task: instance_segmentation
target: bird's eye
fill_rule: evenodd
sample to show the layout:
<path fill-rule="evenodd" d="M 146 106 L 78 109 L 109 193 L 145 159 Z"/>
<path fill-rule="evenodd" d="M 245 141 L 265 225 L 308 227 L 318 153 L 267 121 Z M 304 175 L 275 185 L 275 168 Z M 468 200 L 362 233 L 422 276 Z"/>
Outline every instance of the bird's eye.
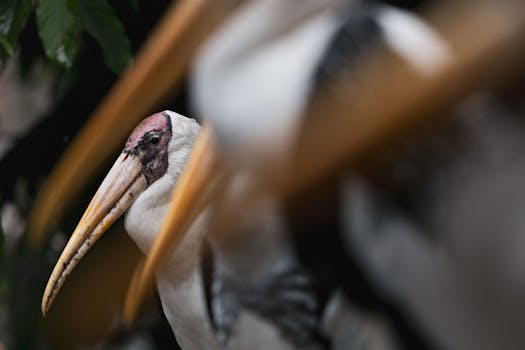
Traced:
<path fill-rule="evenodd" d="M 149 138 L 149 142 L 154 145 L 158 144 L 160 140 L 160 137 L 157 135 L 153 135 Z"/>

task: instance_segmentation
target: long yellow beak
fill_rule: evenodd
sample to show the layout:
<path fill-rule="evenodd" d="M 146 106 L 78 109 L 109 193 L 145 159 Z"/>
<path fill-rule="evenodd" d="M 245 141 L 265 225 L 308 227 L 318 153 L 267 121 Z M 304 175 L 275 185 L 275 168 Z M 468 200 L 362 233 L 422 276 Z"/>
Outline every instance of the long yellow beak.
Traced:
<path fill-rule="evenodd" d="M 138 157 L 124 153 L 122 153 L 111 169 L 94 196 L 72 235 L 54 268 L 45 290 L 42 301 L 42 313 L 46 315 L 58 292 L 68 276 L 80 260 L 94 243 L 131 205 L 138 195 L 146 189 L 147 185 L 146 179 L 142 172 L 142 165 Z"/>

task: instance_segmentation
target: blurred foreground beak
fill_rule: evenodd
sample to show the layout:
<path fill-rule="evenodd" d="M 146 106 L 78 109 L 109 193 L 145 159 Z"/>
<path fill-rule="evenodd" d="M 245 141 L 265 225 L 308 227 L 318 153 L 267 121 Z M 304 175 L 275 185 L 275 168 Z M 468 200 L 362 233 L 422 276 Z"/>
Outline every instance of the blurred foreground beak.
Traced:
<path fill-rule="evenodd" d="M 45 290 L 42 301 L 42 312 L 45 316 L 57 294 L 67 277 L 96 240 L 129 208 L 138 195 L 144 191 L 147 185 L 146 179 L 142 172 L 142 165 L 138 157 L 126 153 L 122 153 L 111 169 L 94 196 L 72 235 L 54 268 Z"/>

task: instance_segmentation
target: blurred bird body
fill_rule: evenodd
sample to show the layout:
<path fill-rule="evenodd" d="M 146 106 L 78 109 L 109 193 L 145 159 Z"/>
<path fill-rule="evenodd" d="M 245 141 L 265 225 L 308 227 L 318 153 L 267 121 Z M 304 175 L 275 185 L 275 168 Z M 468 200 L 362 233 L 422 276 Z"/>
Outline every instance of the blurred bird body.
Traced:
<path fill-rule="evenodd" d="M 424 19 L 411 12 L 379 2 L 355 1 L 322 1 L 318 3 L 290 1 L 254 0 L 246 4 L 206 43 L 195 63 L 191 78 L 192 98 L 197 115 L 206 116 L 211 122 L 224 157 L 237 166 L 248 166 L 257 177 L 257 168 L 269 164 L 279 171 L 285 171 L 293 149 L 295 138 L 301 131 L 303 112 L 308 108 L 312 97 L 343 74 L 348 74 L 359 83 L 360 75 L 358 63 L 366 59 L 366 54 L 378 46 L 383 46 L 398 58 L 400 63 L 408 66 L 421 76 L 431 75 L 452 58 L 451 49 Z M 397 309 L 384 301 L 381 295 L 368 291 L 364 303 L 375 311 L 392 312 L 392 321 L 402 333 L 405 325 L 399 317 Z M 363 281 L 346 271 L 347 276 L 337 276 L 349 280 L 348 289 L 361 290 L 370 286 L 370 281 Z M 335 338 L 343 336 L 327 326 L 335 323 L 328 311 L 322 321 L 326 333 Z M 337 232 L 330 232 L 337 223 L 313 233 L 318 241 Z M 312 207 L 324 205 L 316 198 L 307 198 Z M 356 282 L 366 284 L 356 288 L 351 285 Z M 340 220 L 339 213 L 333 213 L 334 220 Z M 356 259 L 345 260 L 349 267 Z M 410 330 L 400 336 L 411 337 Z M 351 323 L 345 327 L 355 327 L 356 323 Z M 359 118 L 356 114 L 348 118 Z M 422 346 L 418 339 L 414 343 Z M 351 345 L 348 341 L 342 347 Z M 299 240 L 306 238 L 298 235 Z M 370 98 L 374 98 L 372 90 Z"/>
<path fill-rule="evenodd" d="M 333 20 L 329 5 L 337 2 L 320 1 L 316 7 L 313 1 L 253 1 L 238 12 L 206 45 L 199 56 L 192 77 L 193 88 L 192 97 L 199 115 L 210 116 L 221 142 L 227 146 L 228 154 L 235 155 L 235 149 L 241 142 L 247 153 L 254 154 L 264 152 L 273 156 L 288 145 L 292 139 L 290 133 L 297 129 L 298 117 L 301 113 L 310 88 L 310 73 L 314 70 L 338 24 Z M 235 130 L 235 136 L 238 140 L 220 136 Z M 263 142 L 265 146 L 263 150 L 259 147 Z M 267 143 L 270 134 L 272 142 Z"/>
<path fill-rule="evenodd" d="M 296 135 L 300 132 L 301 116 L 320 83 L 335 78 L 378 42 L 383 42 L 387 47 L 421 74 L 429 74 L 451 58 L 448 47 L 424 20 L 409 12 L 382 3 L 337 0 L 327 1 L 290 1 L 256 0 L 247 3 L 215 34 L 206 43 L 196 60 L 191 78 L 192 98 L 197 114 L 208 117 L 215 130 L 220 145 L 228 157 L 254 166 L 261 159 L 284 160 L 289 153 Z"/>

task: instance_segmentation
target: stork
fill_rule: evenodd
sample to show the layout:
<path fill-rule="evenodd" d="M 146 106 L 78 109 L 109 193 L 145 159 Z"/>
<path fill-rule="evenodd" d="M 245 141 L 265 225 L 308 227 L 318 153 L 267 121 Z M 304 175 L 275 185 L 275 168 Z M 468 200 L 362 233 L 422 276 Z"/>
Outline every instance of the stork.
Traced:
<path fill-rule="evenodd" d="M 294 1 L 263 0 L 253 1 L 242 9 L 206 43 L 195 63 L 191 77 L 192 99 L 197 114 L 208 116 L 223 151 L 236 165 L 256 167 L 266 159 L 280 163 L 275 167 L 285 169 L 294 139 L 300 131 L 302 113 L 307 107 L 312 96 L 325 84 L 341 73 L 342 69 L 356 61 L 375 45 L 382 43 L 405 63 L 422 75 L 430 74 L 451 58 L 447 43 L 422 19 L 413 13 L 379 2 L 353 1 Z M 348 255 L 341 259 L 347 265 L 331 268 L 339 271 L 337 278 L 353 301 L 377 311 L 390 313 L 392 323 L 407 347 L 423 348 L 425 341 L 417 338 L 417 333 L 395 307 L 378 295 L 359 271 L 355 258 Z M 324 258 L 338 256 L 337 243 L 325 243 L 321 241 L 337 240 L 337 206 L 320 199 L 314 194 L 301 203 L 315 213 L 323 210 L 322 206 L 335 208 L 330 222 L 321 226 L 311 223 L 295 229 L 300 246 L 309 238 L 313 247 L 308 253 L 308 259 L 315 260 L 325 247 Z M 327 312 L 323 321 L 324 326 L 330 322 Z M 301 215 L 301 220 L 308 222 L 308 215 Z M 337 193 L 337 183 L 329 191 Z M 361 296 L 355 290 L 366 290 Z M 358 71 L 354 79 L 360 79 Z"/>
<path fill-rule="evenodd" d="M 293 344 L 313 349 L 318 348 L 315 341 L 308 332 L 315 332 L 316 323 L 313 317 L 315 302 L 307 291 L 308 279 L 298 271 L 292 260 L 280 257 L 279 253 L 287 250 L 286 244 L 282 244 L 278 233 L 279 223 L 272 220 L 275 216 L 271 199 L 258 208 L 262 210 L 261 220 L 254 220 L 260 237 L 259 244 L 253 247 L 243 247 L 245 258 L 253 253 L 257 255 L 263 269 L 254 270 L 254 264 L 247 265 L 253 280 L 264 281 L 264 275 L 256 274 L 277 270 L 283 276 L 290 278 L 288 291 L 294 293 L 291 298 L 282 293 L 287 310 L 293 309 L 296 303 L 297 315 L 286 316 L 286 310 L 279 315 L 282 321 L 295 323 L 289 330 L 296 339 L 282 339 L 280 332 L 268 326 L 261 319 L 265 309 L 257 315 L 253 313 L 243 313 L 243 330 L 235 332 L 230 329 L 232 320 L 228 323 L 213 324 L 206 305 L 214 305 L 217 313 L 233 312 L 240 315 L 243 311 L 237 298 L 250 298 L 255 301 L 259 297 L 279 298 L 279 284 L 270 285 L 259 296 L 254 288 L 233 295 L 222 287 L 228 282 L 223 280 L 214 287 L 221 289 L 216 294 L 230 298 L 228 307 L 233 303 L 237 306 L 234 310 L 222 310 L 228 301 L 222 304 L 206 302 L 206 293 L 201 269 L 202 247 L 208 233 L 205 225 L 207 212 L 201 213 L 157 273 L 157 285 L 164 312 L 181 346 L 186 349 L 219 349 L 223 344 L 236 348 L 250 348 L 255 341 L 274 348 L 290 349 Z M 129 137 L 122 152 L 102 183 L 77 226 L 54 269 L 46 287 L 42 303 L 42 313 L 46 313 L 62 285 L 81 258 L 110 225 L 127 210 L 125 228 L 142 251 L 147 254 L 164 218 L 172 190 L 176 184 L 201 128 L 196 121 L 171 111 L 166 111 L 150 116 L 140 123 Z M 262 257 L 256 252 L 262 246 L 273 256 Z M 226 276 L 229 272 L 224 268 L 218 272 Z M 272 300 L 274 313 L 277 304 Z M 269 219 L 270 228 L 265 230 Z"/>
<path fill-rule="evenodd" d="M 58 261 L 46 287 L 42 303 L 43 314 L 47 312 L 57 293 L 67 277 L 89 248 L 117 218 L 129 209 L 125 222 L 126 230 L 135 241 L 142 251 L 147 252 L 160 226 L 168 204 L 171 190 L 175 184 L 190 153 L 193 141 L 201 129 L 196 121 L 166 110 L 151 116 L 140 123 L 129 137 L 123 150 L 101 185 L 73 233 Z M 204 296 L 202 287 L 198 280 L 199 276 L 197 260 L 199 256 L 196 252 L 206 232 L 198 228 L 202 222 L 198 220 L 194 228 L 170 258 L 173 264 L 168 264 L 158 272 L 158 279 L 160 296 L 167 318 L 175 332 L 180 343 L 185 348 L 219 348 L 211 329 L 202 300 Z M 173 312 L 182 305 L 180 314 Z"/>

